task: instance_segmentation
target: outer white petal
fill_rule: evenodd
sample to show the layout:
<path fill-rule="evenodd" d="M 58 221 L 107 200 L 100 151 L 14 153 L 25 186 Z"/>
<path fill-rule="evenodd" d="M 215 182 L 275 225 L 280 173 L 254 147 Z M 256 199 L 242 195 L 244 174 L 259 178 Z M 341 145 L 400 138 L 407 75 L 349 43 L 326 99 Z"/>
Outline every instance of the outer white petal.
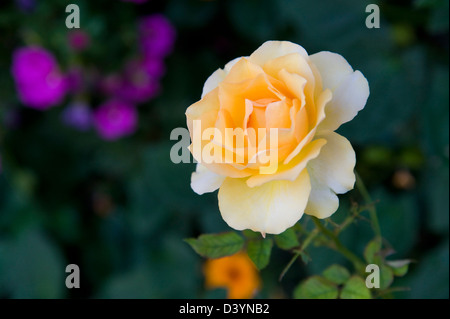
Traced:
<path fill-rule="evenodd" d="M 295 224 L 302 216 L 307 203 L 311 188 L 307 170 L 304 170 L 295 181 L 280 180 L 268 182 L 260 186 L 251 188 L 247 186 L 245 179 L 239 179 L 227 178 L 219 189 L 219 206 L 223 219 L 227 222 L 229 226 L 238 230 L 249 229 L 254 231 L 261 232 L 263 236 L 267 233 L 278 234 Z"/>
<path fill-rule="evenodd" d="M 298 53 L 302 55 L 305 59 L 309 59 L 308 54 L 304 48 L 297 44 L 287 41 L 266 41 L 255 51 L 250 55 L 249 60 L 252 62 L 262 66 L 268 61 L 288 54 L 294 53 Z"/>
<path fill-rule="evenodd" d="M 327 140 L 327 142 L 322 148 L 319 155 L 307 163 L 308 171 L 321 185 L 326 185 L 336 193 L 341 194 L 353 189 L 355 178 L 354 169 L 356 162 L 356 158 L 355 153 L 349 141 L 344 137 L 334 132 L 330 132 L 323 135 L 316 136 L 316 138 L 323 138 Z"/>
<path fill-rule="evenodd" d="M 307 166 L 311 181 L 311 192 L 305 213 L 320 218 L 326 218 L 332 215 L 337 209 L 339 205 L 339 200 L 335 193 L 342 194 L 353 188 L 355 181 L 354 167 L 356 162 L 354 150 L 347 139 L 334 132 L 330 132 L 319 137 L 327 139 L 327 143 L 323 146 L 318 157 L 310 161 Z"/>
<path fill-rule="evenodd" d="M 318 183 L 312 175 L 310 176 L 311 184 L 311 191 L 307 206 L 305 210 L 305 214 L 314 216 L 321 219 L 326 218 L 330 216 L 338 209 L 339 205 L 339 200 L 337 196 L 328 186 Z"/>
<path fill-rule="evenodd" d="M 201 97 L 203 98 L 204 96 L 205 95 L 217 87 L 225 78 L 231 69 L 242 57 L 238 57 L 229 62 L 225 65 L 224 69 L 217 69 L 206 81 L 204 85 Z"/>
<path fill-rule="evenodd" d="M 333 91 L 343 80 L 344 78 L 353 73 L 353 69 L 350 65 L 345 58 L 338 54 L 327 51 L 323 51 L 310 55 L 311 61 L 315 64 L 319 71 L 322 77 L 322 83 L 324 88 L 328 88 Z"/>
<path fill-rule="evenodd" d="M 200 164 L 197 164 L 196 171 L 192 173 L 191 178 L 191 187 L 197 194 L 201 195 L 205 193 L 212 192 L 218 189 L 222 184 L 226 177 L 217 174 L 209 170 L 204 166 Z"/>
<path fill-rule="evenodd" d="M 324 89 L 329 88 L 333 93 L 333 98 L 327 105 L 325 109 L 326 117 L 318 127 L 318 131 L 334 131 L 342 124 L 347 122 L 354 118 L 358 112 L 364 108 L 370 92 L 367 80 L 360 71 L 354 71 L 345 59 L 339 54 L 328 52 L 320 52 L 311 56 L 311 61 L 315 64 L 321 75 Z"/>

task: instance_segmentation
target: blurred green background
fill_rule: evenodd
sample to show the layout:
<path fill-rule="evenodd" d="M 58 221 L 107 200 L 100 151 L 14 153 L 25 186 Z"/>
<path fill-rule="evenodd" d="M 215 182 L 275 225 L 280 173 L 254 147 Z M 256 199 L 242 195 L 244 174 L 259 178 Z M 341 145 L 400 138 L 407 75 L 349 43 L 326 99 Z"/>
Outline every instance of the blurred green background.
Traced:
<path fill-rule="evenodd" d="M 67 45 L 65 1 L 36 1 L 32 11 L 20 9 L 19 1 L 2 1 L 0 5 L 0 127 L 0 298 L 222 298 L 225 292 L 205 290 L 201 259 L 182 239 L 200 234 L 229 230 L 219 213 L 216 193 L 199 196 L 190 189 L 190 176 L 195 164 L 172 164 L 168 153 L 175 142 L 168 139 L 174 127 L 186 127 L 184 109 L 199 99 L 204 81 L 216 69 L 235 57 L 248 55 L 266 40 L 287 40 L 300 44 L 310 53 L 326 50 L 341 54 L 368 79 L 371 92 L 367 105 L 353 121 L 338 129 L 355 146 L 358 170 L 376 203 L 383 235 L 396 251 L 395 258 L 410 258 L 415 260 L 406 276 L 395 280 L 394 287 L 410 287 L 393 295 L 398 298 L 449 298 L 449 39 L 449 2 L 445 0 L 365 1 L 230 0 L 224 1 L 179 0 L 162 1 L 152 0 L 140 5 L 119 0 L 101 1 L 70 1 L 81 6 L 81 28 L 91 36 L 91 45 L 82 53 L 73 53 Z M 139 127 L 134 135 L 110 142 L 102 140 L 94 131 L 80 132 L 61 123 L 61 110 L 72 100 L 69 94 L 60 106 L 43 112 L 27 108 L 19 102 L 10 70 L 13 49 L 28 44 L 38 43 L 55 54 L 63 71 L 75 64 L 89 70 L 107 73 L 119 68 L 135 53 L 137 46 L 136 27 L 139 17 L 162 12 L 177 29 L 175 48 L 167 59 L 161 94 L 139 106 Z M 292 255 L 280 250 L 274 250 L 268 267 L 261 272 L 263 286 L 257 298 L 291 298 L 293 289 L 299 281 L 326 268 L 334 262 L 345 264 L 341 257 L 329 249 L 312 247 L 309 251 L 312 261 L 306 265 L 298 260 L 280 283 L 277 278 Z M 360 221 L 344 232 L 342 240 L 359 254 L 373 235 L 367 222 Z M 65 288 L 65 266 L 76 263 L 81 269 L 81 289 Z M 366 6 L 371 2 L 380 6 L 381 24 L 379 29 L 365 28 Z M 338 220 L 347 214 L 355 195 L 354 191 L 341 197 L 340 210 L 331 218 Z M 87 98 L 93 108 L 104 98 L 92 90 Z"/>

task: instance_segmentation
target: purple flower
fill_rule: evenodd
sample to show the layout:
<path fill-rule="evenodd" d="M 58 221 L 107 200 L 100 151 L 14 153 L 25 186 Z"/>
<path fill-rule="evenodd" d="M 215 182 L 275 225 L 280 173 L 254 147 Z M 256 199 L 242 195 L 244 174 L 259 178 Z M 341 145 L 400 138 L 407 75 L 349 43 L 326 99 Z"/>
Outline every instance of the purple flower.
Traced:
<path fill-rule="evenodd" d="M 115 140 L 121 137 L 132 134 L 136 130 L 138 115 L 136 108 L 132 105 L 119 100 L 109 100 L 97 108 L 94 113 L 94 124 L 100 136 L 106 140 Z"/>
<path fill-rule="evenodd" d="M 139 23 L 139 38 L 142 52 L 146 57 L 159 58 L 163 58 L 171 53 L 175 41 L 176 33 L 175 29 L 167 18 L 161 14 L 156 14 L 142 18 Z"/>
<path fill-rule="evenodd" d="M 23 104 L 36 109 L 43 110 L 47 109 L 60 103 L 63 99 L 67 91 L 67 83 L 66 79 L 60 72 L 56 61 L 52 54 L 40 47 L 25 47 L 16 50 L 13 54 L 12 69 L 12 74 L 15 81 L 19 96 Z"/>
<path fill-rule="evenodd" d="M 67 87 L 68 91 L 72 92 L 73 93 L 77 93 L 83 90 L 84 88 L 84 78 L 83 69 L 80 67 L 72 67 L 67 71 L 66 76 Z"/>
<path fill-rule="evenodd" d="M 92 113 L 88 105 L 81 102 L 75 102 L 66 107 L 62 114 L 62 121 L 68 126 L 72 127 L 81 131 L 85 131 L 89 129 L 92 125 Z"/>
<path fill-rule="evenodd" d="M 33 12 L 36 6 L 36 1 L 34 0 L 15 0 L 16 6 L 18 6 L 21 11 L 28 13 Z"/>
<path fill-rule="evenodd" d="M 164 63 L 159 59 L 136 59 L 129 62 L 126 66 L 122 74 L 109 76 L 103 81 L 102 88 L 108 94 L 133 103 L 142 103 L 156 96 L 160 90 L 160 85 L 159 81 L 165 70 Z"/>
<path fill-rule="evenodd" d="M 124 72 L 121 85 L 118 90 L 117 93 L 119 97 L 125 100 L 136 103 L 142 103 L 154 97 L 159 93 L 160 87 L 159 80 L 164 72 L 164 64 L 159 60 L 148 60 L 146 61 L 134 60 L 127 65 Z"/>
<path fill-rule="evenodd" d="M 73 50 L 78 51 L 82 51 L 87 48 L 90 44 L 90 38 L 89 34 L 82 30 L 70 30 L 67 36 L 69 45 Z"/>

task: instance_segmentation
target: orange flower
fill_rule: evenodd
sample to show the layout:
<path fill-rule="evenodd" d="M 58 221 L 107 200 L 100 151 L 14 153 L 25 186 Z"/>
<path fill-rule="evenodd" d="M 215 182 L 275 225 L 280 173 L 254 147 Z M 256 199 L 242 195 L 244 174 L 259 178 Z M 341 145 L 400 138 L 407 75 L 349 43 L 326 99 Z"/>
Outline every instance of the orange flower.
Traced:
<path fill-rule="evenodd" d="M 230 299 L 246 299 L 251 298 L 260 287 L 260 279 L 257 270 L 252 262 L 245 253 L 238 253 L 231 256 L 215 259 L 211 259 L 206 262 L 204 266 L 205 282 L 207 288 L 226 288 L 228 291 L 227 297 Z"/>

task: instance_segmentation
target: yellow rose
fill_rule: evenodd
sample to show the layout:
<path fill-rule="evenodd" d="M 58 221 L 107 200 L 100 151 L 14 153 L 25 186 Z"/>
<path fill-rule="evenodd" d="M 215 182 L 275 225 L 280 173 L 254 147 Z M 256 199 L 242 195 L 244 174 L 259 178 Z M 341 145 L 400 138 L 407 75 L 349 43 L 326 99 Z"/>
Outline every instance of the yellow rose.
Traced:
<path fill-rule="evenodd" d="M 354 70 L 341 55 L 329 52 L 320 52 L 310 56 L 300 45 L 283 41 L 267 41 L 250 56 L 235 59 L 213 73 L 207 80 L 204 86 L 201 100 L 190 106 L 186 111 L 187 123 L 192 142 L 190 149 L 194 157 L 198 162 L 196 172 L 192 173 L 191 188 L 199 194 L 218 190 L 219 208 L 223 218 L 229 226 L 238 230 L 249 229 L 263 233 L 279 234 L 296 223 L 304 213 L 321 218 L 330 217 L 337 209 L 339 204 L 337 194 L 342 194 L 353 188 L 354 182 L 355 153 L 349 141 L 334 131 L 342 124 L 349 121 L 364 107 L 369 95 L 368 83 L 362 73 Z M 267 161 L 262 162 L 263 155 L 271 156 L 275 155 L 275 169 L 268 169 Z M 236 129 L 235 139 L 226 134 L 226 129 Z M 276 148 L 270 143 L 276 139 Z M 208 161 L 203 157 L 208 154 Z"/>

